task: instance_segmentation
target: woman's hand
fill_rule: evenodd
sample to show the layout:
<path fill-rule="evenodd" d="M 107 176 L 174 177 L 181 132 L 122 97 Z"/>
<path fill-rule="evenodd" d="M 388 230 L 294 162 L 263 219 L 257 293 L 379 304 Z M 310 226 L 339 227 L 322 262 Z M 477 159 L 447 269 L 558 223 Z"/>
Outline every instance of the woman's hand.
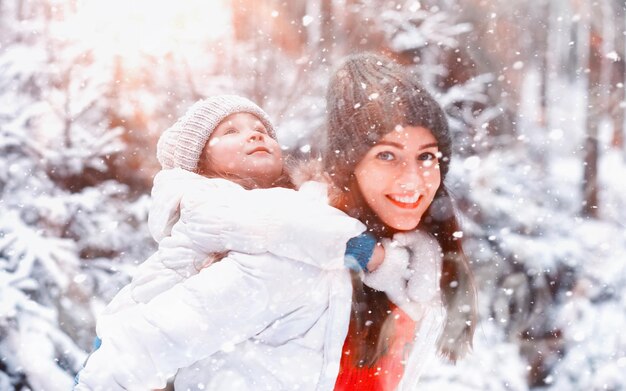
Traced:
<path fill-rule="evenodd" d="M 410 299 L 416 302 L 425 303 L 435 299 L 440 299 L 440 282 L 442 271 L 442 251 L 436 239 L 431 235 L 421 231 L 416 230 L 411 232 L 395 234 L 394 239 L 401 245 L 408 249 L 410 256 L 409 268 L 411 271 L 411 276 L 408 281 L 407 286 L 407 294 Z"/>
<path fill-rule="evenodd" d="M 376 269 L 364 275 L 363 282 L 370 287 L 377 290 L 385 292 L 391 301 L 398 305 L 408 303 L 410 300 L 407 294 L 407 283 L 412 273 L 409 267 L 409 262 L 410 258 L 408 249 L 397 242 L 387 238 L 381 239 L 385 254 L 385 258 Z"/>
<path fill-rule="evenodd" d="M 390 300 L 415 320 L 421 319 L 425 308 L 435 301 L 441 301 L 439 284 L 441 273 L 441 265 L 442 259 L 441 250 L 436 240 L 428 234 L 418 231 L 395 234 L 393 240 L 383 239 L 382 243 L 385 253 L 385 259 L 376 269 L 364 275 L 363 282 L 371 288 L 385 292 Z"/>

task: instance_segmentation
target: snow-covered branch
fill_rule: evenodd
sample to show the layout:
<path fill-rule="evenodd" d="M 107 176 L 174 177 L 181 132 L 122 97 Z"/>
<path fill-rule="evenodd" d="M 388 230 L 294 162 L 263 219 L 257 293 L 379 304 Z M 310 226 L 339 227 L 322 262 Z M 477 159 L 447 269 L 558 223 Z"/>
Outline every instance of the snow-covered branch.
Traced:
<path fill-rule="evenodd" d="M 382 13 L 385 28 L 384 30 L 390 43 L 392 49 L 397 52 L 408 51 L 423 48 L 429 45 L 437 45 L 449 48 L 456 48 L 459 43 L 457 37 L 472 30 L 472 26 L 468 23 L 453 23 L 452 16 L 442 11 L 433 13 L 425 10 L 415 9 L 415 5 L 409 5 L 408 10 L 403 8 L 399 9 L 387 10 Z"/>

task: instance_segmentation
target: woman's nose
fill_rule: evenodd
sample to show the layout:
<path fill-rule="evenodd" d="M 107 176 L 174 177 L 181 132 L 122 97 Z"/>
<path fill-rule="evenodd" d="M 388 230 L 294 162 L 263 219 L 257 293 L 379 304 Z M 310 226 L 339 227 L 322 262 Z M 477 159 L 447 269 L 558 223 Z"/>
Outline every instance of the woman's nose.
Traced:
<path fill-rule="evenodd" d="M 419 168 L 416 164 L 406 164 L 402 166 L 400 176 L 396 179 L 399 183 L 399 187 L 403 190 L 409 191 L 413 191 L 419 189 L 423 185 L 424 181 L 421 175 Z"/>

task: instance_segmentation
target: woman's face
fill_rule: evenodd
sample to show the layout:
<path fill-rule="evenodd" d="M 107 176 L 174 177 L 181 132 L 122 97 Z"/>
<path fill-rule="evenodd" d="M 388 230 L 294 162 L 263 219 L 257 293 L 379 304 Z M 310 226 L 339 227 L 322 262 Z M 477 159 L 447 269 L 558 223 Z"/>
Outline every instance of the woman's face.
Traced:
<path fill-rule="evenodd" d="M 354 172 L 358 186 L 366 202 L 383 223 L 395 230 L 406 231 L 415 229 L 424 213 L 430 205 L 441 182 L 439 166 L 439 151 L 436 139 L 427 128 L 411 126 L 399 127 L 382 137 L 376 145 L 371 148 L 357 165 Z"/>

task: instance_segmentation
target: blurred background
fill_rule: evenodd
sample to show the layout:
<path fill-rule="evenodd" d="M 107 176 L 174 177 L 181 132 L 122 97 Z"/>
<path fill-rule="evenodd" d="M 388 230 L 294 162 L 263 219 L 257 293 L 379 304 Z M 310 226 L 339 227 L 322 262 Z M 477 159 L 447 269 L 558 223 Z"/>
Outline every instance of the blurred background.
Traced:
<path fill-rule="evenodd" d="M 626 390 L 626 165 L 624 100 L 626 11 L 624 0 L 309 0 L 177 0 L 0 0 L 0 390 L 68 390 L 92 345 L 96 314 L 133 275 L 134 268 L 156 249 L 146 227 L 151 181 L 158 168 L 154 151 L 158 136 L 197 99 L 219 93 L 240 93 L 265 107 L 277 124 L 279 138 L 286 152 L 298 157 L 315 156 L 323 140 L 325 88 L 329 73 L 344 55 L 364 49 L 386 53 L 418 73 L 446 110 L 455 136 L 455 157 L 448 177 L 463 225 L 463 237 L 479 287 L 480 317 L 473 354 L 455 366 L 435 362 L 421 381 L 425 390 Z"/>

